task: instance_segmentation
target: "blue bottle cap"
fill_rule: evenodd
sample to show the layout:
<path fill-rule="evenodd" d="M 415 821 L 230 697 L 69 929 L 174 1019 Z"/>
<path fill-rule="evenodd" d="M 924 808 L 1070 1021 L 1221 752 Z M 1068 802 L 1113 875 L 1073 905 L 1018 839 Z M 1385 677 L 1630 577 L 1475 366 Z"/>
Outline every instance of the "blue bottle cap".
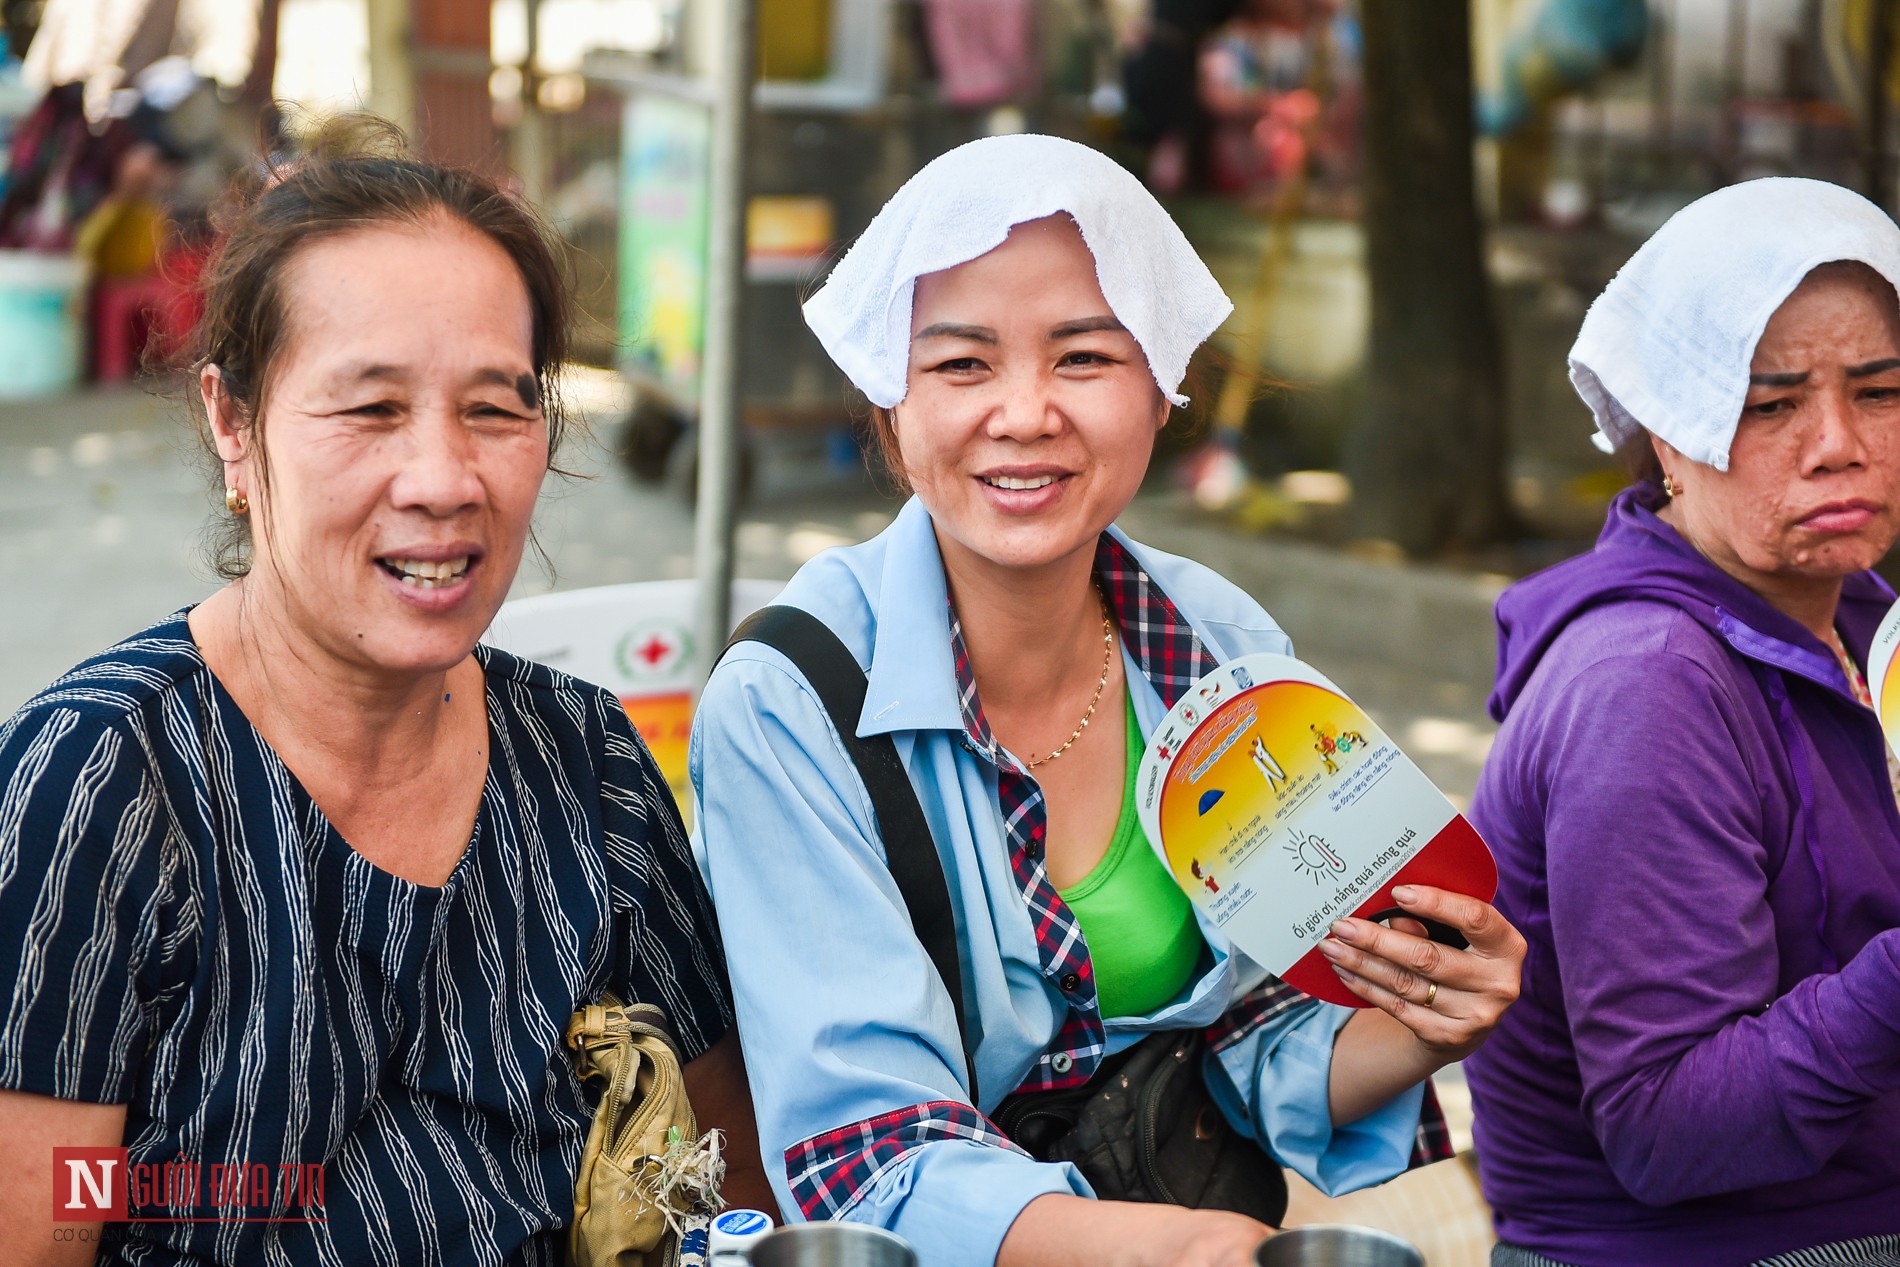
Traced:
<path fill-rule="evenodd" d="M 715 1261 L 723 1254 L 743 1255 L 747 1247 L 774 1229 L 774 1223 L 771 1217 L 760 1211 L 748 1209 L 729 1209 L 713 1217 L 709 1240 L 709 1251 Z"/>

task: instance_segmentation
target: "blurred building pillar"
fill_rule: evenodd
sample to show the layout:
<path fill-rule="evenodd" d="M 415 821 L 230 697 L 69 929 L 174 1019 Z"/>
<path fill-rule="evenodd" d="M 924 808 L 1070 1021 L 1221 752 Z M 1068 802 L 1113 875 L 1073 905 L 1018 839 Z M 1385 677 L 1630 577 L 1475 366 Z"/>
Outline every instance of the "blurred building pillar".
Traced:
<path fill-rule="evenodd" d="M 492 72 L 490 0 L 407 0 L 413 25 L 411 52 L 414 92 L 414 125 L 411 133 L 423 155 L 431 160 L 494 170 L 502 158 L 501 135 L 494 121 L 489 85 Z M 371 0 L 375 3 L 403 4 L 406 0 Z"/>
<path fill-rule="evenodd" d="M 698 682 L 709 676 L 731 625 L 731 589 L 735 571 L 734 546 L 737 514 L 741 316 L 744 290 L 747 132 L 756 72 L 757 13 L 753 0 L 714 0 L 697 12 L 716 21 L 716 61 L 710 68 L 712 94 L 706 326 L 698 424 L 698 469 L 694 556 L 700 596 L 697 628 Z"/>
<path fill-rule="evenodd" d="M 526 45 L 520 72 L 519 113 L 508 133 L 509 164 L 520 179 L 523 195 L 536 204 L 545 203 L 550 183 L 550 133 L 547 116 L 541 104 L 542 78 L 539 63 L 540 39 L 540 0 L 524 0 Z"/>
<path fill-rule="evenodd" d="M 412 0 L 366 0 L 369 88 L 365 104 L 369 110 L 397 123 L 410 135 L 415 135 L 417 122 L 415 68 L 411 59 Z"/>
<path fill-rule="evenodd" d="M 240 89 L 240 98 L 253 118 L 262 109 L 270 106 L 274 99 L 273 89 L 279 50 L 280 0 L 262 0 L 258 10 L 258 32 L 252 66 Z"/>
<path fill-rule="evenodd" d="M 729 37 L 722 24 L 719 0 L 685 0 L 680 12 L 680 37 L 681 69 L 688 75 L 709 79 L 719 63 L 724 44 Z"/>
<path fill-rule="evenodd" d="M 1892 91 L 1891 68 L 1894 55 L 1895 17 L 1890 0 L 1875 0 L 1868 12 L 1865 126 L 1864 194 L 1891 213 L 1896 211 L 1896 195 L 1893 164 L 1888 136 L 1889 95 Z"/>

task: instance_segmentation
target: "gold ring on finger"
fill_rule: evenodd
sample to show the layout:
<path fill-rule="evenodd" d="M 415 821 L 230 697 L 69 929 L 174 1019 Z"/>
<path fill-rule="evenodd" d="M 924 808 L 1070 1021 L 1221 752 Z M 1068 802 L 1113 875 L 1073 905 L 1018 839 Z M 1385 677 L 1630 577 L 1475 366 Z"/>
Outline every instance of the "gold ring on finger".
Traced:
<path fill-rule="evenodd" d="M 1439 985 L 1435 980 L 1428 983 L 1428 990 L 1423 1003 L 1425 1007 L 1430 1008 L 1434 1006 L 1439 990 Z"/>

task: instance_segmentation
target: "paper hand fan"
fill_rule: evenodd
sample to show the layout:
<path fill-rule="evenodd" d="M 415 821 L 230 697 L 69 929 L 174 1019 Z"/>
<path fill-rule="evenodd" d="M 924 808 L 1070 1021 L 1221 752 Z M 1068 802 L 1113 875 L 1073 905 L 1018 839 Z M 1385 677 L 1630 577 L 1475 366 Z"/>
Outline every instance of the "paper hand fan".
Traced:
<path fill-rule="evenodd" d="M 1369 1006 L 1345 987 L 1316 948 L 1335 920 L 1349 915 L 1372 920 L 1400 914 L 1390 890 L 1412 882 L 1491 899 L 1498 883 L 1495 862 L 1481 838 L 1416 765 L 1337 686 L 1309 666 L 1290 657 L 1259 653 L 1228 662 L 1192 686 L 1154 730 L 1138 773 L 1137 801 L 1143 827 L 1176 880 L 1209 918 L 1249 957 L 1308 995 L 1352 1006 Z M 1463 942 L 1448 930 L 1434 930 L 1435 938 Z"/>

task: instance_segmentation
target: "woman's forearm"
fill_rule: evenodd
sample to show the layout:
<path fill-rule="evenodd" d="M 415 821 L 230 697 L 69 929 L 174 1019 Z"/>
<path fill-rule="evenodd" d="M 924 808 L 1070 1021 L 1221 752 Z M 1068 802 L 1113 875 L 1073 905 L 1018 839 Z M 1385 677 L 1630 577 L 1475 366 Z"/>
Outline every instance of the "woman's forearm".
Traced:
<path fill-rule="evenodd" d="M 1273 1230 L 1245 1216 L 1218 1210 L 1192 1210 L 1170 1205 L 1094 1200 L 1066 1194 L 1046 1194 L 1031 1201 L 1016 1218 L 997 1253 L 996 1267 L 1250 1267 L 1254 1250 Z"/>
<path fill-rule="evenodd" d="M 717 1043 L 684 1066 L 683 1078 L 701 1130 L 717 1128 L 724 1133 L 724 1156 L 727 1168 L 721 1194 L 726 1206 L 757 1209 L 783 1218 L 762 1163 L 756 1119 L 737 1029 L 729 1030 Z"/>
<path fill-rule="evenodd" d="M 1336 1128 L 1360 1120 L 1410 1087 L 1426 1079 L 1445 1062 L 1420 1045 L 1415 1035 L 1387 1013 L 1372 1008 L 1358 1012 L 1339 1032 L 1335 1040 L 1328 1087 L 1331 1121 Z"/>
<path fill-rule="evenodd" d="M 1340 919 L 1320 947 L 1353 992 L 1374 1006 L 1353 1017 L 1335 1037 L 1328 1083 L 1330 1116 L 1335 1127 L 1355 1122 L 1478 1046 L 1517 997 L 1526 945 L 1522 936 L 1495 908 L 1470 896 L 1420 885 L 1401 885 L 1392 894 L 1407 916 L 1388 927 L 1355 918 Z M 1461 950 L 1426 940 L 1420 920 L 1435 920 L 1460 931 L 1467 942 Z"/>
<path fill-rule="evenodd" d="M 1062 1194 L 1045 1194 L 1028 1203 L 1012 1224 L 999 1249 L 995 1267 L 1065 1267 L 1069 1264 L 1097 1264 L 1101 1267 L 1136 1267 L 1126 1224 L 1115 1204 Z"/>

